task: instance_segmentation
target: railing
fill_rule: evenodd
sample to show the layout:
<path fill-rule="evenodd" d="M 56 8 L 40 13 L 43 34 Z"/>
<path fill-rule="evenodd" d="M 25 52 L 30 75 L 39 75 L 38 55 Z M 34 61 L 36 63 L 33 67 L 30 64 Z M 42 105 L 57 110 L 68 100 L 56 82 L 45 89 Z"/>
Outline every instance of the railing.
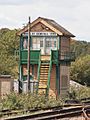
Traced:
<path fill-rule="evenodd" d="M 38 64 L 38 82 L 37 89 L 36 93 L 38 93 L 38 88 L 40 77 L 40 72 L 41 60 L 41 51 L 40 51 Z"/>
<path fill-rule="evenodd" d="M 59 60 L 62 61 L 74 61 L 75 59 L 75 53 L 73 52 L 69 52 L 61 51 L 60 54 L 58 50 L 52 50 L 52 60 L 53 64 L 57 64 Z M 30 50 L 30 60 L 31 64 L 38 64 L 40 52 L 40 50 Z M 21 59 L 20 57 L 21 63 L 25 64 L 23 63 L 27 64 L 28 51 L 26 50 L 22 50 L 20 51 L 21 53 Z M 18 57 L 20 53 L 19 54 L 19 50 L 16 50 L 15 53 L 16 58 L 20 58 Z"/>
<path fill-rule="evenodd" d="M 75 59 L 75 52 L 61 52 L 60 55 L 60 60 L 63 61 L 63 60 L 68 61 L 74 61 Z"/>
<path fill-rule="evenodd" d="M 47 85 L 46 96 L 48 96 L 50 85 L 50 79 L 52 66 L 52 49 L 51 51 L 50 64 L 48 74 L 48 80 Z"/>
<path fill-rule="evenodd" d="M 33 64 L 38 64 L 40 54 L 40 50 L 30 50 L 30 63 Z M 21 63 L 22 63 L 25 64 L 23 63 L 27 64 L 28 52 L 27 50 L 22 50 L 21 53 Z"/>
<path fill-rule="evenodd" d="M 19 54 L 20 56 L 21 63 L 23 63 L 27 64 L 28 54 L 28 50 L 27 49 L 25 50 L 20 50 L 22 51 L 16 50 L 15 49 L 14 53 L 16 60 L 18 58 L 19 60 Z M 31 64 L 36 63 L 34 64 L 38 64 L 39 57 L 40 51 L 41 50 L 30 50 L 30 60 Z M 21 56 L 20 54 L 21 52 Z"/>
<path fill-rule="evenodd" d="M 57 64 L 59 60 L 62 61 L 74 61 L 75 59 L 75 53 L 73 52 L 60 52 L 60 54 L 58 50 L 53 50 L 52 53 L 52 62 L 55 64 Z"/>
<path fill-rule="evenodd" d="M 58 60 L 59 56 L 59 51 L 57 50 L 52 50 L 52 62 L 55 64 L 57 64 L 59 59 Z"/>

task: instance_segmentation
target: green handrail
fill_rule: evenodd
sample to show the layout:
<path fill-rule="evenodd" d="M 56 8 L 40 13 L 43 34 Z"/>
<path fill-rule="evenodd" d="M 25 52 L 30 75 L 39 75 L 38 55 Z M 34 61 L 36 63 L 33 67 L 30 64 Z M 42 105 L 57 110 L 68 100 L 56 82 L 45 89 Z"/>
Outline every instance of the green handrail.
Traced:
<path fill-rule="evenodd" d="M 40 51 L 38 64 L 38 76 L 37 74 L 38 78 L 38 82 L 37 89 L 36 93 L 38 93 L 38 88 L 40 77 L 40 72 L 41 60 L 41 51 Z"/>
<path fill-rule="evenodd" d="M 50 85 L 50 78 L 52 66 L 52 49 L 51 51 L 50 64 L 48 74 L 48 79 L 46 92 L 46 98 L 48 96 Z"/>

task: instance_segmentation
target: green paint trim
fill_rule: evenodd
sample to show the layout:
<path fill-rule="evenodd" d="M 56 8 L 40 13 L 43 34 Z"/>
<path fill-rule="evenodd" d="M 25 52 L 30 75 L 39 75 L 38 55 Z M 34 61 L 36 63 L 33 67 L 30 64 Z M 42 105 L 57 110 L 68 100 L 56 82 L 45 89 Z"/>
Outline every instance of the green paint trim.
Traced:
<path fill-rule="evenodd" d="M 56 70 L 56 84 L 57 96 L 60 95 L 60 70 L 59 57 L 59 49 L 57 52 L 57 57 L 58 55 L 57 59 Z"/>
<path fill-rule="evenodd" d="M 61 38 L 62 37 L 58 36 L 58 40 L 59 38 L 58 43 L 58 51 L 61 47 L 60 46 Z"/>
<path fill-rule="evenodd" d="M 34 63 L 32 66 L 32 74 L 34 77 Z"/>
<path fill-rule="evenodd" d="M 19 56 L 19 91 L 21 94 L 22 90 L 22 71 L 21 58 L 21 51 L 22 39 L 22 34 L 20 37 L 20 43 Z"/>
<path fill-rule="evenodd" d="M 50 79 L 51 75 L 52 63 L 52 51 L 51 49 L 51 53 L 50 64 L 48 74 L 48 79 L 46 92 L 46 97 L 47 97 L 49 92 L 50 86 Z"/>
<path fill-rule="evenodd" d="M 56 65 L 56 86 L 57 94 L 59 97 L 60 93 L 60 65 L 58 65 L 60 64 Z"/>
<path fill-rule="evenodd" d="M 37 77 L 38 75 L 38 83 L 37 87 L 36 94 L 38 93 L 39 82 L 40 78 L 40 72 L 41 60 L 41 50 L 39 54 L 39 55 L 38 68 Z"/>

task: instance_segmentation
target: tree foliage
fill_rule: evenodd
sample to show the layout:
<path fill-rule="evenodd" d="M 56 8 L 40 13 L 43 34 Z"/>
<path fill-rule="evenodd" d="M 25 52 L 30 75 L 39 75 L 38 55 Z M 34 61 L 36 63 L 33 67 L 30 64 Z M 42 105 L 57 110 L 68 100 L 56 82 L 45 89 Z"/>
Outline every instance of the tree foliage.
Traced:
<path fill-rule="evenodd" d="M 80 83 L 84 85 L 90 86 L 90 55 L 85 55 L 87 56 L 83 56 L 76 59 L 75 62 L 74 61 L 71 65 L 70 74 L 71 80 L 73 80 Z"/>
<path fill-rule="evenodd" d="M 90 42 L 82 41 L 71 40 L 71 51 L 75 52 L 76 57 L 84 56 L 90 54 Z"/>
<path fill-rule="evenodd" d="M 16 38 L 16 34 L 17 30 L 16 29 L 14 30 L 10 30 L 6 28 L 4 28 L 0 30 L 0 74 L 10 74 L 15 76 L 17 73 L 17 65 L 18 65 L 14 55 L 15 48 L 16 50 L 19 46 L 19 40 L 17 36 Z"/>

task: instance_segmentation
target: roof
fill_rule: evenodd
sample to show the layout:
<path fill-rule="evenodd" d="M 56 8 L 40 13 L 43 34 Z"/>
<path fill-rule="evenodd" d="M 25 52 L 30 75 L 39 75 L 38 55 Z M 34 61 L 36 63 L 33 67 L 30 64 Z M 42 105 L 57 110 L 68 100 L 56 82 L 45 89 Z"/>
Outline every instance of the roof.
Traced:
<path fill-rule="evenodd" d="M 68 31 L 63 27 L 56 22 L 54 20 L 40 17 L 39 17 L 31 23 L 31 28 L 36 24 L 39 22 L 40 22 L 49 28 L 56 33 L 60 35 L 68 36 L 71 37 L 75 37 L 73 34 Z M 23 33 L 28 30 L 28 25 L 26 26 L 21 30 L 17 33 L 17 35 L 21 35 Z"/>

